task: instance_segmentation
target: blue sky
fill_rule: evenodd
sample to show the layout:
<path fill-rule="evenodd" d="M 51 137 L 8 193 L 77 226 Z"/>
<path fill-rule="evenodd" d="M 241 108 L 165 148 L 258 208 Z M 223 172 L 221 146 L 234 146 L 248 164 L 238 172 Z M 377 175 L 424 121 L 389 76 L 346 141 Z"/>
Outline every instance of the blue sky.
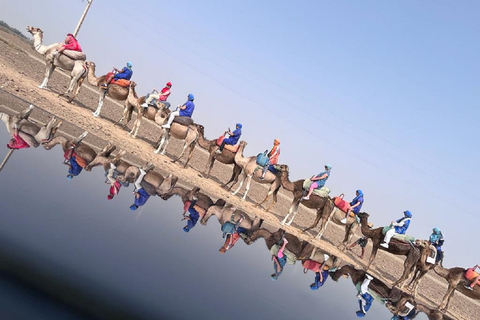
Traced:
<path fill-rule="evenodd" d="M 89 60 L 96 62 L 98 76 L 132 61 L 139 93 L 144 94 L 154 87 L 160 89 L 168 80 L 173 83 L 171 101 L 174 105 L 183 103 L 190 92 L 196 96 L 194 119 L 206 127 L 206 138 L 213 139 L 239 121 L 243 124 L 243 139 L 249 142 L 244 155 L 251 156 L 270 148 L 274 137 L 282 140 L 280 162 L 290 165 L 291 180 L 303 179 L 321 171 L 325 162 L 334 166 L 328 184 L 334 196 L 344 192 L 347 198 L 353 198 L 356 188 L 365 192 L 364 210 L 370 213 L 373 224 L 380 226 L 400 217 L 405 209 L 414 214 L 410 234 L 425 239 L 436 225 L 446 235 L 446 266 L 478 264 L 478 256 L 461 255 L 463 243 L 473 243 L 476 227 L 469 222 L 476 216 L 480 175 L 477 166 L 479 162 L 477 119 L 480 115 L 478 104 L 479 44 L 478 39 L 480 3 L 473 1 L 452 2 L 448 1 L 296 1 L 246 1 L 229 3 L 221 1 L 95 1 L 77 37 Z M 74 29 L 86 3 L 81 1 L 49 1 L 35 2 L 20 0 L 3 4 L 1 19 L 20 30 L 31 24 L 44 30 L 46 44 L 60 41 Z M 63 13 L 54 17 L 51 12 Z"/>

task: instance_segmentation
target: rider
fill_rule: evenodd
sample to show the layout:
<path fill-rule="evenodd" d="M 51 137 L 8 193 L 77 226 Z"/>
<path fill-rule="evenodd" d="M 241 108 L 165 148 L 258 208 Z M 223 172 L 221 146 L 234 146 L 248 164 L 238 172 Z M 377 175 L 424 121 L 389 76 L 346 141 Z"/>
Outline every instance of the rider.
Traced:
<path fill-rule="evenodd" d="M 141 187 L 141 182 L 146 174 L 146 172 L 141 168 L 139 168 L 140 172 L 140 174 L 134 184 L 135 186 L 135 190 L 133 193 L 135 197 L 134 203 L 130 207 L 131 210 L 134 211 L 140 206 L 142 206 L 146 203 L 150 196 L 145 189 Z"/>
<path fill-rule="evenodd" d="M 404 210 L 404 217 L 401 218 L 395 221 L 391 221 L 391 228 L 386 232 L 384 240 L 380 245 L 385 248 L 388 248 L 389 246 L 390 239 L 394 236 L 395 233 L 400 234 L 405 234 L 405 233 L 409 226 L 412 215 L 410 211 L 406 210 L 405 212 Z"/>
<path fill-rule="evenodd" d="M 194 99 L 194 95 L 190 93 L 187 97 L 188 99 L 183 105 L 179 106 L 178 105 L 178 110 L 176 111 L 171 112 L 168 120 L 167 123 L 162 126 L 163 128 L 168 129 L 170 128 L 171 124 L 176 116 L 180 116 L 187 117 L 191 118 L 194 110 L 195 108 Z"/>
<path fill-rule="evenodd" d="M 155 99 L 164 104 L 169 108 L 170 107 L 170 103 L 166 101 L 171 93 L 170 89 L 172 86 L 171 82 L 167 82 L 165 87 L 159 92 L 155 89 L 154 89 L 153 93 L 150 93 L 148 97 L 145 101 L 141 106 L 148 109 L 148 105 Z"/>
<path fill-rule="evenodd" d="M 312 270 L 315 274 L 315 278 L 314 282 L 310 286 L 311 290 L 317 290 L 322 287 L 328 278 L 329 274 L 329 267 L 325 264 L 329 258 L 329 254 L 324 254 L 324 260 L 322 263 L 309 259 L 302 261 L 302 265 L 304 269 L 304 273 L 308 273 L 308 270 Z"/>
<path fill-rule="evenodd" d="M 225 134 L 229 134 L 229 138 L 224 139 L 221 144 L 218 150 L 216 150 L 216 154 L 221 154 L 226 144 L 231 145 L 235 145 L 238 141 L 239 140 L 242 133 L 242 126 L 241 122 L 236 124 L 236 128 L 233 132 L 230 130 L 226 131 Z"/>
<path fill-rule="evenodd" d="M 56 55 L 63 52 L 65 50 L 70 50 L 75 51 L 82 52 L 82 50 L 78 42 L 73 34 L 69 33 L 68 33 L 63 43 L 58 46 L 56 51 L 52 54 Z"/>
<path fill-rule="evenodd" d="M 361 285 L 357 295 L 359 305 L 360 309 L 356 312 L 357 317 L 364 317 L 370 308 L 372 304 L 374 299 L 368 291 L 368 287 L 373 278 L 373 277 L 368 274 L 366 274 L 364 280 Z"/>
<path fill-rule="evenodd" d="M 112 163 L 110 163 L 110 170 L 109 168 L 106 178 L 110 181 L 110 185 L 109 194 L 107 197 L 108 201 L 109 200 L 113 199 L 114 196 L 118 194 L 120 189 L 122 185 L 121 184 L 118 180 L 114 178 L 114 171 L 116 168 L 116 166 Z"/>
<path fill-rule="evenodd" d="M 197 201 L 198 200 L 194 197 L 191 202 L 190 200 L 185 201 L 184 206 L 184 211 L 183 215 L 185 220 L 187 220 L 187 225 L 182 229 L 186 232 L 189 232 L 196 224 L 197 223 L 200 216 L 199 212 L 194 208 L 195 205 Z"/>
<path fill-rule="evenodd" d="M 352 211 L 356 216 L 360 211 L 364 201 L 364 196 L 362 190 L 356 190 L 356 197 L 350 202 L 350 206 L 348 210 L 344 219 L 340 220 L 343 224 L 346 224 L 348 216 L 349 216 Z"/>
<path fill-rule="evenodd" d="M 437 252 L 436 257 L 436 261 L 434 262 L 438 263 L 443 257 L 442 245 L 444 244 L 444 237 L 440 229 L 436 227 L 431 230 L 433 231 L 429 239 L 430 244 L 431 244 L 436 247 Z"/>
<path fill-rule="evenodd" d="M 269 158 L 263 169 L 262 174 L 260 178 L 260 180 L 264 180 L 266 172 L 269 168 L 269 167 L 277 164 L 278 162 L 278 158 L 280 154 L 280 149 L 279 144 L 280 146 L 280 141 L 279 139 L 275 139 L 273 143 L 274 144 L 272 148 L 268 154 L 267 155 Z"/>
<path fill-rule="evenodd" d="M 126 66 L 120 70 L 116 68 L 113 69 L 117 72 L 115 73 L 111 72 L 107 74 L 106 78 L 105 79 L 105 83 L 102 85 L 105 89 L 112 80 L 117 80 L 121 79 L 130 80 L 133 74 L 132 66 L 132 62 L 127 62 Z"/>
<path fill-rule="evenodd" d="M 287 257 L 286 256 L 283 252 L 285 248 L 288 243 L 287 239 L 284 236 L 283 240 L 283 243 L 278 252 L 276 255 L 272 255 L 272 260 L 274 261 L 273 265 L 274 269 L 274 273 L 272 274 L 271 275 L 271 279 L 276 281 L 283 271 L 285 265 L 287 261 Z"/>
<path fill-rule="evenodd" d="M 323 187 L 324 186 L 327 179 L 329 178 L 331 169 L 332 169 L 332 165 L 326 164 L 325 167 L 325 171 L 318 174 L 319 175 L 313 176 L 309 179 L 313 182 L 309 189 L 307 196 L 302 197 L 302 200 L 309 200 L 309 198 L 315 189 L 319 189 Z"/>

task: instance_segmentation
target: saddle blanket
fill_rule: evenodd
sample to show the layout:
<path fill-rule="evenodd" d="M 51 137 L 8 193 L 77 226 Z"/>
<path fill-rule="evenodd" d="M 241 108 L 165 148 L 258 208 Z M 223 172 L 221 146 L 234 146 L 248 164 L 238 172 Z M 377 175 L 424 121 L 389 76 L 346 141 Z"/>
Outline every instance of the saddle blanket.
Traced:
<path fill-rule="evenodd" d="M 175 122 L 179 124 L 188 126 L 189 125 L 193 124 L 194 122 L 192 118 L 183 116 L 175 116 L 173 122 Z"/>
<path fill-rule="evenodd" d="M 321 197 L 326 197 L 329 195 L 330 191 L 331 190 L 327 187 L 325 186 L 323 187 L 318 189 L 314 189 L 313 193 Z M 309 179 L 305 179 L 303 185 L 303 189 L 308 191 L 310 187 L 313 183 L 314 182 Z"/>
<path fill-rule="evenodd" d="M 113 80 L 109 83 L 111 84 L 115 84 L 118 85 L 122 87 L 128 88 L 130 84 L 130 81 L 125 79 L 119 79 L 117 80 Z"/>
<path fill-rule="evenodd" d="M 82 52 L 71 50 L 64 50 L 62 53 L 66 55 L 68 57 L 74 60 L 80 60 L 85 61 L 86 59 L 86 54 Z"/>

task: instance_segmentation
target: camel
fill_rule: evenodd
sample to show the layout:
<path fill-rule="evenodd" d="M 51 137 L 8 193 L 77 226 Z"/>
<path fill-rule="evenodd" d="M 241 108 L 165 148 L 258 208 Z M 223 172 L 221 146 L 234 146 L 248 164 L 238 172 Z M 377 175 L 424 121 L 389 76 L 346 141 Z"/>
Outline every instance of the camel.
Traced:
<path fill-rule="evenodd" d="M 230 190 L 237 182 L 242 169 L 239 165 L 236 164 L 234 159 L 235 153 L 229 150 L 225 149 L 223 151 L 220 155 L 216 154 L 216 150 L 219 150 L 215 140 L 206 140 L 204 136 L 204 127 L 201 125 L 196 125 L 199 133 L 198 143 L 202 149 L 206 149 L 209 153 L 209 157 L 205 169 L 203 173 L 205 178 L 209 178 L 211 169 L 212 169 L 216 159 L 217 160 L 222 163 L 227 164 L 234 164 L 232 175 L 229 181 L 221 185 L 222 188 L 227 186 L 231 182 L 233 182 L 229 189 Z"/>
<path fill-rule="evenodd" d="M 243 154 L 244 149 L 247 144 L 245 141 L 241 141 L 237 152 L 234 157 L 235 163 L 242 168 L 242 178 L 240 179 L 240 183 L 238 187 L 232 194 L 235 195 L 239 192 L 245 182 L 247 181 L 244 194 L 241 199 L 245 200 L 247 196 L 252 178 L 256 181 L 263 184 L 270 184 L 270 187 L 266 196 L 257 206 L 267 201 L 271 194 L 273 197 L 273 203 L 267 208 L 270 209 L 277 201 L 277 194 L 281 186 L 280 177 L 277 175 L 267 170 L 264 180 L 260 180 L 262 173 L 262 169 L 257 169 L 256 156 L 249 157 L 245 158 Z"/>
<path fill-rule="evenodd" d="M 189 149 L 187 159 L 184 165 L 185 169 L 188 165 L 188 163 L 192 157 L 194 149 L 199 137 L 199 133 L 196 125 L 192 124 L 187 125 L 179 123 L 174 121 L 169 129 L 162 128 L 162 133 L 158 143 L 156 144 L 154 153 L 157 154 L 165 155 L 166 149 L 169 143 L 170 135 L 176 138 L 184 141 L 184 145 L 181 153 L 178 158 L 172 161 L 174 163 L 181 159 L 184 154 L 188 146 Z"/>
<path fill-rule="evenodd" d="M 435 273 L 436 273 L 443 278 L 448 282 L 448 287 L 446 292 L 443 298 L 441 303 L 438 308 L 444 312 L 448 309 L 448 305 L 452 296 L 453 296 L 455 290 L 457 290 L 464 295 L 468 297 L 476 300 L 480 300 L 480 286 L 476 285 L 473 290 L 469 290 L 465 288 L 466 281 L 464 275 L 467 269 L 460 267 L 454 267 L 449 269 L 436 265 L 434 268 Z"/>
<path fill-rule="evenodd" d="M 259 228 L 250 234 L 246 241 L 248 245 L 253 243 L 260 238 L 264 238 L 266 244 L 269 251 L 273 245 L 280 243 L 283 237 L 287 238 L 288 244 L 286 245 L 286 249 L 293 253 L 296 256 L 297 260 L 301 260 L 308 259 L 309 257 L 313 258 L 314 252 L 314 246 L 307 241 L 301 240 L 297 237 L 289 233 L 286 233 L 284 229 L 279 229 L 273 233 L 267 229 L 263 228 Z"/>
<path fill-rule="evenodd" d="M 226 204 L 225 201 L 219 201 L 214 205 L 210 206 L 205 214 L 202 218 L 200 222 L 203 225 L 207 225 L 209 218 L 213 215 L 215 215 L 222 226 L 226 222 L 231 220 L 238 221 L 243 217 L 242 222 L 238 225 L 241 227 L 248 230 L 255 230 L 259 228 L 263 220 L 256 216 L 253 220 L 244 212 L 231 205 Z"/>
<path fill-rule="evenodd" d="M 140 126 L 143 118 L 144 117 L 153 121 L 160 125 L 164 124 L 168 118 L 170 111 L 167 105 L 159 103 L 161 108 L 157 109 L 151 106 L 146 109 L 140 105 L 145 104 L 146 96 L 139 97 L 135 91 L 136 83 L 132 81 L 129 86 L 127 99 L 125 105 L 124 111 L 122 117 L 118 122 L 119 123 L 123 122 L 123 125 L 126 127 L 128 123 L 131 119 L 134 108 L 135 108 L 137 112 L 137 116 L 132 129 L 129 134 L 132 138 L 136 138 Z"/>
<path fill-rule="evenodd" d="M 372 240 L 372 251 L 367 266 L 367 270 L 369 269 L 376 255 L 379 248 L 393 254 L 399 255 L 403 255 L 407 257 L 404 262 L 404 270 L 402 276 L 392 285 L 394 286 L 401 285 L 412 275 L 416 267 L 421 273 L 423 263 L 418 263 L 422 256 L 426 257 L 425 251 L 430 249 L 428 247 L 424 247 L 407 242 L 404 242 L 394 238 L 391 239 L 388 250 L 380 245 L 384 238 L 382 231 L 383 227 L 381 227 L 374 229 L 369 228 L 368 222 L 369 213 L 361 212 L 357 215 L 360 219 L 361 231 L 363 235 Z M 418 285 L 418 282 L 413 285 Z"/>
<path fill-rule="evenodd" d="M 418 303 L 416 309 L 420 312 L 424 313 L 427 317 L 430 320 L 453 320 L 455 319 L 447 315 L 436 309 L 432 309 L 422 304 Z"/>
<path fill-rule="evenodd" d="M 166 194 L 171 191 L 175 184 L 178 178 L 171 173 L 166 179 L 159 173 L 152 170 L 154 166 L 150 163 L 142 168 L 147 172 L 143 179 L 141 183 L 142 188 L 150 195 L 153 196 L 157 195 L 162 197 Z M 127 169 L 123 175 L 119 175 L 118 179 L 123 182 L 127 181 L 132 183 L 140 174 L 140 169 L 134 165 L 130 165 Z"/>
<path fill-rule="evenodd" d="M 318 212 L 316 218 L 312 225 L 301 232 L 305 232 L 316 227 L 321 219 L 320 230 L 316 237 L 317 239 L 321 238 L 330 220 L 340 225 L 345 226 L 345 236 L 341 245 L 345 248 L 358 227 L 355 217 L 348 217 L 346 225 L 340 222 L 346 215 L 334 207 L 333 201 L 328 197 L 321 197 L 315 194 L 311 195 L 309 200 L 302 200 L 303 194 L 303 188 L 304 178 L 291 183 L 289 179 L 289 167 L 286 165 L 278 165 L 277 167 L 280 172 L 280 178 L 282 187 L 287 190 L 292 192 L 294 197 L 288 213 L 282 221 L 281 224 L 291 225 L 298 211 L 300 203 L 311 209 L 314 209 Z M 290 215 L 292 215 L 292 217 L 288 223 L 287 221 Z"/>
<path fill-rule="evenodd" d="M 416 307 L 416 303 L 414 297 L 394 287 L 391 290 L 385 283 L 375 278 L 371 280 L 368 289 L 381 299 L 381 303 L 385 302 L 388 309 L 395 314 L 399 314 L 404 316 L 409 313 L 409 309 L 404 305 L 407 302 Z M 331 273 L 331 278 L 336 282 L 340 277 L 345 276 L 350 277 L 355 286 L 360 285 L 365 280 L 367 272 L 361 269 L 357 269 L 351 265 L 345 265 Z"/>
<path fill-rule="evenodd" d="M 50 150 L 58 144 L 60 144 L 65 154 L 69 149 L 74 148 L 74 152 L 78 158 L 83 159 L 85 163 L 84 167 L 86 171 L 90 171 L 91 167 L 87 169 L 87 165 L 91 163 L 98 156 L 108 158 L 109 156 L 116 148 L 113 144 L 109 144 L 106 146 L 98 153 L 91 147 L 81 142 L 88 133 L 86 131 L 77 138 L 71 139 L 61 135 L 55 136 L 52 140 L 48 142 L 43 145 L 46 150 Z"/>
<path fill-rule="evenodd" d="M 285 189 L 293 193 L 294 197 L 290 208 L 288 213 L 282 221 L 281 224 L 290 226 L 298 212 L 299 205 L 301 203 L 308 208 L 317 210 L 317 215 L 318 221 L 321 214 L 321 211 L 329 199 L 326 197 L 321 197 L 315 194 L 312 194 L 309 200 L 302 201 L 303 193 L 303 187 L 304 179 L 298 180 L 292 183 L 289 179 L 289 167 L 286 165 L 277 165 L 280 174 L 281 186 Z M 292 216 L 288 223 L 287 221 L 291 214 Z M 319 223 L 316 221 L 315 225 Z"/>
<path fill-rule="evenodd" d="M 99 117 L 102 108 L 104 103 L 105 98 L 107 95 L 113 99 L 119 101 L 124 101 L 124 110 L 130 108 L 135 107 L 130 104 L 127 98 L 128 96 L 129 88 L 123 87 L 119 85 L 115 84 L 110 84 L 106 89 L 102 86 L 105 82 L 106 75 L 101 76 L 97 78 L 95 75 L 95 71 L 96 65 L 92 62 L 86 62 L 88 69 L 87 80 L 89 84 L 99 89 L 99 100 L 96 111 L 92 113 L 94 117 Z"/>
<path fill-rule="evenodd" d="M 57 56 L 52 55 L 60 44 L 56 43 L 46 46 L 42 44 L 43 38 L 43 31 L 39 28 L 27 26 L 26 30 L 33 35 L 34 40 L 33 44 L 36 51 L 45 57 L 46 68 L 43 82 L 38 87 L 42 89 L 47 89 L 49 79 L 56 67 L 59 67 L 65 70 L 71 71 L 71 79 L 67 91 L 63 95 L 68 96 L 69 93 L 73 92 L 73 96 L 67 100 L 71 103 L 78 94 L 81 86 L 87 74 L 88 67 L 85 62 L 86 61 L 72 59 L 65 54 L 60 54 Z"/>
<path fill-rule="evenodd" d="M 62 123 L 62 121 L 56 121 L 56 117 L 52 117 L 44 126 L 40 127 L 28 119 L 34 107 L 32 104 L 29 107 L 17 115 L 11 116 L 5 113 L 0 113 L 0 118 L 5 124 L 8 132 L 12 134 L 14 131 L 15 124 L 18 128 L 19 136 L 31 147 L 35 148 L 42 144 L 51 140 Z"/>
<path fill-rule="evenodd" d="M 215 202 L 207 195 L 201 192 L 199 187 L 195 187 L 189 190 L 186 189 L 180 186 L 174 186 L 170 191 L 162 195 L 162 200 L 167 200 L 174 195 L 180 196 L 184 204 L 187 201 L 191 201 L 195 196 L 196 200 L 196 207 L 198 207 L 202 210 L 199 211 L 200 217 L 203 217 L 208 209 L 212 206 L 215 205 L 221 206 L 225 203 L 223 199 L 219 199 Z"/>

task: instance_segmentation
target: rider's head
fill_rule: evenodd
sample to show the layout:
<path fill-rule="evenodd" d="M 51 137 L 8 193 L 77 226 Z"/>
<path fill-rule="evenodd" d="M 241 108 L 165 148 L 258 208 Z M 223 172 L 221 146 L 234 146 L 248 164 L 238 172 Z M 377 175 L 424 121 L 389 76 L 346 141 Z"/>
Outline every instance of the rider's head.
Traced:
<path fill-rule="evenodd" d="M 135 204 L 132 204 L 130 207 L 130 210 L 134 211 L 139 207 Z"/>
<path fill-rule="evenodd" d="M 325 167 L 326 170 L 330 171 L 332 168 L 332 166 L 330 164 L 326 164 Z"/>
<path fill-rule="evenodd" d="M 73 178 L 73 174 L 68 174 L 67 177 L 68 180 L 72 180 Z"/>
<path fill-rule="evenodd" d="M 404 213 L 405 217 L 410 218 L 412 217 L 412 213 L 408 210 L 404 211 Z"/>
<path fill-rule="evenodd" d="M 194 99 L 194 95 L 190 93 L 189 95 L 188 93 L 188 100 L 193 101 Z"/>
<path fill-rule="evenodd" d="M 172 85 L 172 83 L 171 82 L 168 82 L 167 81 L 166 86 L 170 88 Z"/>
<path fill-rule="evenodd" d="M 438 234 L 442 233 L 440 232 L 442 231 L 438 228 L 437 227 L 433 228 L 433 233 Z"/>
<path fill-rule="evenodd" d="M 274 139 L 274 145 L 279 145 L 280 144 L 280 140 L 278 139 Z"/>
<path fill-rule="evenodd" d="M 127 65 L 127 68 L 131 69 L 132 67 L 132 63 L 131 62 L 127 62 L 126 67 Z"/>

